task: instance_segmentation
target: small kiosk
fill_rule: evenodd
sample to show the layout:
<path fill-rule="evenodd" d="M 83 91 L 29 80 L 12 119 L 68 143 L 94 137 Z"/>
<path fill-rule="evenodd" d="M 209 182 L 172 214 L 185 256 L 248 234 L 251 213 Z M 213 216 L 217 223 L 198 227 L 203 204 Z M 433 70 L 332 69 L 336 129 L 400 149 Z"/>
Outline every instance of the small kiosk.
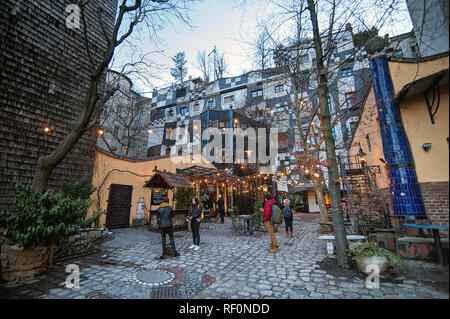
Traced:
<path fill-rule="evenodd" d="M 185 176 L 164 171 L 159 171 L 155 166 L 154 172 L 155 172 L 151 179 L 145 183 L 144 187 L 147 187 L 151 189 L 151 196 L 149 220 L 149 229 L 156 231 L 157 229 L 156 209 L 152 210 L 152 206 L 159 206 L 162 202 L 164 197 L 168 197 L 168 191 L 172 190 L 172 199 L 175 188 L 195 188 Z M 185 229 L 187 226 L 186 218 L 188 213 L 188 209 L 176 210 L 173 206 L 174 202 L 172 200 L 172 205 L 175 215 L 173 219 L 173 224 L 174 230 Z"/>

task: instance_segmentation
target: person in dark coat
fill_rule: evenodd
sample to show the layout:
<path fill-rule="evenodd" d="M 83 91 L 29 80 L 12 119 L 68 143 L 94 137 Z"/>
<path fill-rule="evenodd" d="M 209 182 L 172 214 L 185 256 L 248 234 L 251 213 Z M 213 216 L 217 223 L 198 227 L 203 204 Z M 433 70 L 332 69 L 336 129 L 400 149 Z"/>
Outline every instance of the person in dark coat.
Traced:
<path fill-rule="evenodd" d="M 170 243 L 176 257 L 180 255 L 176 250 L 173 233 L 173 225 L 172 218 L 174 217 L 174 213 L 172 208 L 169 204 L 169 199 L 165 198 L 163 202 L 157 210 L 157 217 L 158 229 L 160 232 L 162 240 L 162 254 L 159 259 L 166 259 L 166 234 L 169 234 Z"/>
<path fill-rule="evenodd" d="M 219 194 L 219 198 L 217 202 L 217 205 L 221 219 L 221 222 L 224 223 L 224 217 L 225 213 L 224 200 L 221 194 Z"/>
<path fill-rule="evenodd" d="M 201 218 L 201 211 L 199 208 L 199 201 L 197 197 L 195 197 L 192 201 L 192 207 L 190 212 L 187 218 L 191 223 L 191 228 L 193 236 L 193 244 L 188 248 L 191 249 L 197 250 L 201 247 L 199 247 L 200 239 L 200 233 L 199 233 Z"/>

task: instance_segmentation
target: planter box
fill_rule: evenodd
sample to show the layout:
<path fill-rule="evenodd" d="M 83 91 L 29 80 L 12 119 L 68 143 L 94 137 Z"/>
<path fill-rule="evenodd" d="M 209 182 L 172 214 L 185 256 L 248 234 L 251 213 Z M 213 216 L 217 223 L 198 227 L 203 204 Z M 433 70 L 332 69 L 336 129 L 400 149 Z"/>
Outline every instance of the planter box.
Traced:
<path fill-rule="evenodd" d="M 1 252 L 2 274 L 2 279 L 6 281 L 20 281 L 25 279 L 32 278 L 46 271 L 46 267 L 51 263 L 52 253 L 52 246 L 38 246 L 27 249 L 20 248 L 16 245 L 1 245 Z"/>

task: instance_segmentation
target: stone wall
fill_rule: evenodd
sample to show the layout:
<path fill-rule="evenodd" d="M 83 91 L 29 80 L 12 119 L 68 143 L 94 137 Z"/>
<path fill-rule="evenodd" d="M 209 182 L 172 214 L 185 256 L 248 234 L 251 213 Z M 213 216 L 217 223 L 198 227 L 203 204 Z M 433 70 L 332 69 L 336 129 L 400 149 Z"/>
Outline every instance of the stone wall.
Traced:
<path fill-rule="evenodd" d="M 16 182 L 31 183 L 38 158 L 48 154 L 55 149 L 72 128 L 76 120 L 88 86 L 89 75 L 92 70 L 88 61 L 81 29 L 70 29 L 66 27 L 65 22 L 68 15 L 65 11 L 66 6 L 74 2 L 69 0 L 59 1 L 48 0 L 30 1 L 2 0 L 0 4 L 0 102 L 2 109 L 0 119 L 0 209 L 14 209 L 12 202 Z M 57 189 L 65 179 L 79 180 L 92 172 L 95 150 L 95 134 L 87 131 L 68 155 L 53 172 L 49 186 Z M 86 16 L 90 45 L 94 60 L 99 61 L 106 48 L 106 43 L 98 21 L 96 10 L 99 4 L 104 7 L 103 19 L 108 33 L 112 31 L 117 5 L 117 0 L 90 1 L 86 9 Z M 50 127 L 48 134 L 43 131 L 44 127 Z"/>

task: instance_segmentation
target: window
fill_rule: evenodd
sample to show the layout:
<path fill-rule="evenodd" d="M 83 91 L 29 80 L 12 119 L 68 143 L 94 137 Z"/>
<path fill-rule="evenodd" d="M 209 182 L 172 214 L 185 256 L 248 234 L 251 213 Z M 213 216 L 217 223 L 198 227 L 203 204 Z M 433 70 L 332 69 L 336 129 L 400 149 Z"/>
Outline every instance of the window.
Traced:
<path fill-rule="evenodd" d="M 171 127 L 167 128 L 166 129 L 166 139 L 172 139 L 173 128 Z"/>
<path fill-rule="evenodd" d="M 172 108 L 168 110 L 167 114 L 170 118 L 171 117 L 174 115 L 174 111 Z"/>
<path fill-rule="evenodd" d="M 125 126 L 123 136 L 126 137 L 130 136 L 129 135 L 129 129 L 130 128 L 126 127 Z"/>
<path fill-rule="evenodd" d="M 178 138 L 181 139 L 185 136 L 185 126 L 180 126 L 179 128 L 178 126 L 179 133 Z"/>
<path fill-rule="evenodd" d="M 263 91 L 262 89 L 258 89 L 258 90 L 251 91 L 251 94 L 253 98 L 258 97 L 263 95 Z"/>
<path fill-rule="evenodd" d="M 193 107 L 193 111 L 195 112 L 199 111 L 199 103 L 197 102 L 195 102 Z"/>
<path fill-rule="evenodd" d="M 315 67 L 317 66 L 317 60 L 318 59 L 314 58 L 312 60 L 312 66 Z"/>
<path fill-rule="evenodd" d="M 328 105 L 330 114 L 334 113 L 333 112 L 333 109 L 331 101 L 331 99 L 332 98 L 328 97 Z"/>
<path fill-rule="evenodd" d="M 122 153 L 123 155 L 127 155 L 128 151 L 128 146 L 122 146 Z"/>
<path fill-rule="evenodd" d="M 332 127 L 332 135 L 335 142 L 336 140 L 336 138 L 335 127 Z"/>
<path fill-rule="evenodd" d="M 282 133 L 278 133 L 278 144 L 279 148 L 287 148 L 288 146 L 288 136 L 286 132 Z"/>
<path fill-rule="evenodd" d="M 186 88 L 180 88 L 182 89 L 177 89 L 176 92 L 176 98 L 184 97 L 186 94 Z"/>
<path fill-rule="evenodd" d="M 186 107 L 182 107 L 180 110 L 180 113 L 183 117 L 186 113 Z"/>
<path fill-rule="evenodd" d="M 367 133 L 366 138 L 366 139 L 368 147 L 369 153 L 371 150 L 371 143 L 369 135 Z"/>
<path fill-rule="evenodd" d="M 275 93 L 278 93 L 283 92 L 284 88 L 283 84 L 279 84 L 275 86 Z"/>
<path fill-rule="evenodd" d="M 231 96 L 224 97 L 224 103 L 230 103 L 234 102 L 234 96 L 235 95 Z"/>
<path fill-rule="evenodd" d="M 118 126 L 114 126 L 113 135 L 113 136 L 117 138 L 118 137 L 119 127 Z"/>
<path fill-rule="evenodd" d="M 285 107 L 284 106 L 282 107 L 278 107 L 277 110 L 277 115 L 278 119 L 282 120 L 283 118 L 284 120 L 287 116 L 287 112 Z"/>
<path fill-rule="evenodd" d="M 338 53 L 337 49 L 335 48 L 333 48 L 332 51 L 332 55 L 337 55 Z"/>
<path fill-rule="evenodd" d="M 308 55 L 303 55 L 305 56 L 301 56 L 299 60 L 301 64 L 302 63 L 306 63 L 310 60 L 309 59 Z"/>
<path fill-rule="evenodd" d="M 357 123 L 357 121 L 353 121 L 349 123 L 350 125 L 350 133 L 353 134 L 356 129 Z"/>
<path fill-rule="evenodd" d="M 341 74 L 342 72 L 342 77 L 347 77 L 352 76 L 352 69 L 350 68 L 345 68 L 347 69 L 342 69 Z"/>
<path fill-rule="evenodd" d="M 208 102 L 208 107 L 214 108 L 215 106 L 215 100 L 214 99 L 210 99 Z"/>
<path fill-rule="evenodd" d="M 357 103 L 357 98 L 355 92 L 349 92 L 345 94 L 346 102 L 347 107 L 352 107 L 356 105 Z"/>

